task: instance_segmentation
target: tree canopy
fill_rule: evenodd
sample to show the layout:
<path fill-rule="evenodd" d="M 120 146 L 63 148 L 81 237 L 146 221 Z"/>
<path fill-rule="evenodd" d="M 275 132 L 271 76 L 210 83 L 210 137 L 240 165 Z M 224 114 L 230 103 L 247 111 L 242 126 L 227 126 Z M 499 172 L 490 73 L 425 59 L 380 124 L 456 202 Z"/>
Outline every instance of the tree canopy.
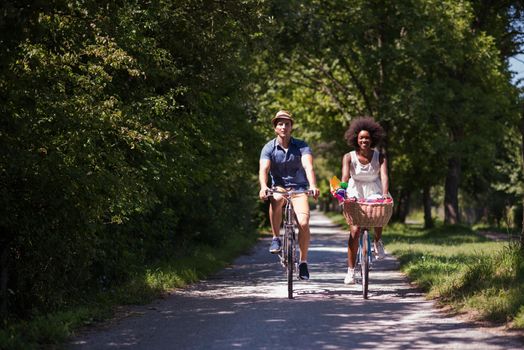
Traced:
<path fill-rule="evenodd" d="M 327 178 L 340 172 L 340 159 L 349 150 L 342 137 L 354 116 L 372 115 L 387 131 L 387 142 L 382 150 L 387 154 L 397 220 L 404 221 L 415 198 L 422 197 L 428 225 L 432 223 L 431 209 L 436 203 L 445 210 L 446 223 L 482 220 L 501 221 L 522 197 L 522 172 L 518 124 L 522 115 L 517 88 L 512 85 L 507 59 L 522 49 L 522 5 L 520 1 L 388 0 L 288 0 L 208 1 L 204 0 L 100 1 L 10 1 L 0 4 L 0 220 L 0 314 L 23 316 L 57 307 L 84 290 L 103 289 L 126 280 L 136 269 L 152 262 L 180 256 L 202 244 L 218 247 L 234 235 L 255 237 L 262 205 L 256 203 L 258 151 L 271 135 L 270 118 L 278 109 L 288 109 L 296 116 L 296 135 L 305 138 L 313 147 L 318 178 L 326 191 Z"/>

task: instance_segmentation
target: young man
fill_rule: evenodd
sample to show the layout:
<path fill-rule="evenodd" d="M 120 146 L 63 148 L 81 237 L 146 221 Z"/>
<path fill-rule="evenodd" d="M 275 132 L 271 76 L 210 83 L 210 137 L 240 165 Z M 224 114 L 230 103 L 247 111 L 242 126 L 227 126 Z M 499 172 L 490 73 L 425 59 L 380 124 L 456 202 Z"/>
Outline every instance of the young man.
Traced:
<path fill-rule="evenodd" d="M 315 200 L 318 198 L 319 192 L 316 185 L 316 180 L 313 165 L 313 157 L 311 149 L 305 142 L 291 137 L 293 126 L 293 118 L 289 112 L 281 110 L 272 118 L 272 123 L 276 136 L 263 147 L 260 158 L 259 173 L 260 190 L 259 197 L 263 200 L 267 199 L 266 193 L 268 180 L 268 173 L 271 177 L 271 186 L 297 190 L 305 190 L 309 189 L 313 191 Z M 307 260 L 310 237 L 309 220 L 310 214 L 307 194 L 296 195 L 291 199 L 298 219 L 300 256 L 299 273 L 299 278 L 306 280 L 309 279 Z M 281 249 L 281 243 L 279 233 L 282 220 L 282 211 L 285 200 L 280 196 L 272 196 L 270 200 L 270 208 L 269 212 L 272 230 L 273 239 L 269 249 L 271 253 L 278 253 Z"/>

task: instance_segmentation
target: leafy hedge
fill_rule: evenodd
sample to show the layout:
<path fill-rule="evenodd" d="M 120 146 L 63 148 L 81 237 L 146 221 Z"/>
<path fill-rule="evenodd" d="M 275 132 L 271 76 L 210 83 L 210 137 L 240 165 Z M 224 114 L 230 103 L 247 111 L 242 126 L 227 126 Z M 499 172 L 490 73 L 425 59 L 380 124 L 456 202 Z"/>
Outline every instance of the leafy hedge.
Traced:
<path fill-rule="evenodd" d="M 257 34 L 262 11 L 261 2 L 161 1 L 110 1 L 35 1 L 2 2 L 0 14 L 0 100 L 0 230 L 2 315 L 25 316 L 52 309 L 93 288 L 104 288 L 127 279 L 132 272 L 147 263 L 179 255 L 196 243 L 219 244 L 234 232 L 252 233 L 253 177 L 256 172 L 256 147 L 249 147 L 260 139 L 250 124 L 248 91 L 245 86 L 249 53 L 254 47 L 252 40 Z"/>

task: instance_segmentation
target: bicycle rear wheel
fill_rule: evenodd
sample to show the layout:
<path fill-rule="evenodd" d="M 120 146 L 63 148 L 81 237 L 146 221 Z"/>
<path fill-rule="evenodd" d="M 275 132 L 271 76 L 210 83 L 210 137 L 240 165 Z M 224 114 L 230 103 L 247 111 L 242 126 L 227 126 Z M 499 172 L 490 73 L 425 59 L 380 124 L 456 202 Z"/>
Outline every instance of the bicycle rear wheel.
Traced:
<path fill-rule="evenodd" d="M 361 266 L 362 280 L 361 278 L 362 284 L 362 288 L 363 298 L 366 299 L 368 298 L 369 268 L 369 259 L 370 249 L 371 249 L 370 245 L 369 232 L 365 228 L 361 234 L 361 245 L 362 249 L 360 250 L 361 254 L 360 258 Z"/>
<path fill-rule="evenodd" d="M 295 267 L 294 264 L 294 255 L 293 248 L 294 246 L 293 233 L 289 227 L 286 232 L 287 240 L 287 246 L 285 247 L 287 255 L 287 272 L 288 294 L 288 298 L 293 300 L 293 272 Z"/>

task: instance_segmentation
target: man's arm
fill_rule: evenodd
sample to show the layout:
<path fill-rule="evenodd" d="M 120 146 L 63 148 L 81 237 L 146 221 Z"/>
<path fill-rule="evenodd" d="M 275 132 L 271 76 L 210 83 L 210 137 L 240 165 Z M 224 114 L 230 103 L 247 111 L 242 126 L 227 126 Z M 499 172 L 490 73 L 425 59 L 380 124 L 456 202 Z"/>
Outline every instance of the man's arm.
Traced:
<path fill-rule="evenodd" d="M 260 159 L 259 164 L 259 176 L 260 188 L 259 197 L 262 201 L 267 199 L 266 193 L 265 193 L 268 188 L 267 184 L 268 180 L 268 176 L 270 168 L 271 163 L 269 159 Z"/>
<path fill-rule="evenodd" d="M 310 190 L 313 190 L 314 194 L 314 198 L 317 199 L 319 195 L 319 191 L 317 187 L 316 178 L 314 171 L 313 164 L 313 156 L 310 154 L 304 154 L 306 155 L 302 155 L 301 159 L 302 165 L 305 171 L 308 182 L 309 182 Z"/>

